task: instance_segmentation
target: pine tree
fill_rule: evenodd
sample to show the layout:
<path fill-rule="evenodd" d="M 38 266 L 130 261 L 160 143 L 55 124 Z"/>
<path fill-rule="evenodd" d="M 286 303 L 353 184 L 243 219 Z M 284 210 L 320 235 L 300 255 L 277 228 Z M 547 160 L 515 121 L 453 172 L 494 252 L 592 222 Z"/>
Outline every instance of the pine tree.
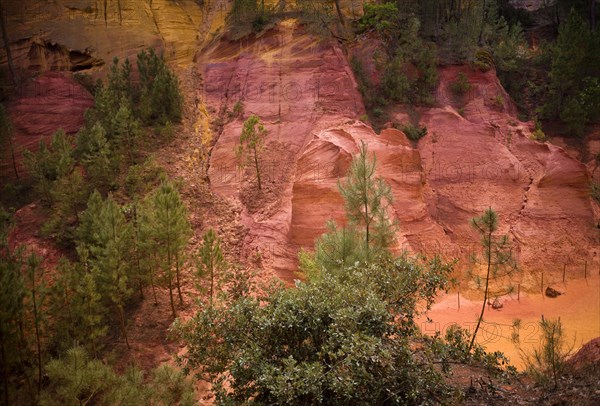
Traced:
<path fill-rule="evenodd" d="M 113 126 L 116 144 L 117 144 L 123 153 L 127 155 L 130 164 L 136 164 L 136 160 L 138 152 L 138 146 L 140 134 L 140 123 L 133 115 L 128 102 L 122 100 L 121 104 L 114 118 Z"/>
<path fill-rule="evenodd" d="M 264 148 L 264 140 L 267 134 L 267 130 L 265 129 L 258 116 L 252 115 L 244 122 L 242 132 L 240 136 L 240 143 L 236 149 L 236 155 L 238 159 L 245 158 L 254 168 L 256 173 L 258 184 L 258 190 L 262 189 L 261 181 L 260 156 Z"/>
<path fill-rule="evenodd" d="M 111 145 L 106 136 L 106 132 L 104 128 L 100 123 L 96 123 L 90 131 L 80 132 L 80 136 L 78 140 L 78 148 L 81 154 L 81 162 L 86 170 L 88 176 L 89 176 L 92 187 L 105 192 L 112 187 L 118 167 L 118 162 L 112 150 Z"/>
<path fill-rule="evenodd" d="M 18 355 L 19 349 L 19 323 L 24 312 L 23 303 L 25 295 L 24 283 L 21 272 L 22 259 L 21 250 L 12 250 L 8 242 L 8 236 L 10 221 L 10 217 L 0 206 L 0 361 L 0 366 L 2 377 L 2 396 L 5 406 L 11 404 L 11 395 L 9 391 L 12 374 L 19 363 Z"/>
<path fill-rule="evenodd" d="M 131 293 L 128 283 L 130 274 L 130 254 L 132 234 L 131 226 L 127 222 L 121 208 L 109 194 L 100 211 L 94 234 L 94 242 L 90 247 L 90 263 L 92 267 L 92 271 L 103 297 L 107 299 L 115 310 L 123 337 L 128 348 L 129 344 L 124 310 L 125 304 Z"/>
<path fill-rule="evenodd" d="M 147 227 L 149 227 L 148 233 L 151 237 L 155 245 L 155 249 L 159 255 L 162 272 L 169 289 L 170 300 L 173 316 L 177 317 L 173 297 L 174 277 L 180 303 L 183 304 L 180 282 L 180 268 L 184 249 L 187 244 L 191 231 L 185 207 L 176 188 L 170 182 L 164 182 L 153 195 L 151 199 L 151 212 L 149 213 Z"/>
<path fill-rule="evenodd" d="M 482 215 L 471 220 L 471 224 L 481 237 L 481 243 L 484 253 L 484 264 L 486 268 L 484 295 L 481 312 L 470 342 L 469 351 L 473 348 L 477 333 L 484 316 L 485 308 L 487 304 L 490 290 L 490 281 L 507 275 L 516 269 L 516 265 L 513 260 L 510 243 L 507 235 L 497 236 L 494 235 L 498 228 L 498 217 L 494 209 L 488 208 Z M 500 268 L 508 267 L 508 273 L 499 274 Z"/>
<path fill-rule="evenodd" d="M 386 212 L 387 206 L 391 205 L 392 201 L 391 188 L 383 179 L 375 176 L 376 161 L 374 156 L 369 160 L 366 145 L 362 143 L 358 156 L 354 157 L 346 179 L 343 183 L 338 181 L 338 188 L 344 199 L 347 217 L 352 225 L 364 227 L 364 250 L 368 261 L 372 251 L 386 250 L 394 240 L 395 224 L 390 221 Z"/>
<path fill-rule="evenodd" d="M 213 229 L 209 229 L 203 236 L 203 242 L 199 250 L 198 255 L 199 260 L 197 274 L 198 278 L 207 273 L 210 278 L 210 300 L 212 306 L 213 300 L 215 271 L 219 271 L 224 264 L 224 259 L 221 247 L 221 241 Z"/>
<path fill-rule="evenodd" d="M 38 151 L 34 153 L 29 150 L 25 150 L 23 154 L 25 160 L 25 164 L 34 181 L 35 187 L 43 202 L 49 206 L 53 203 L 51 191 L 56 180 L 72 172 L 75 162 L 73 156 L 73 147 L 67 138 L 62 128 L 53 135 L 49 146 L 42 140 L 40 142 Z"/>
<path fill-rule="evenodd" d="M 138 210 L 136 204 L 136 221 L 134 221 L 134 233 L 136 233 L 138 257 L 140 261 L 139 265 L 151 286 L 154 300 L 154 306 L 158 305 L 156 290 L 156 278 L 157 270 L 161 265 L 160 255 L 156 248 L 157 243 L 154 239 L 154 230 L 152 226 L 152 219 L 153 209 L 151 199 L 147 199 L 140 204 Z"/>
<path fill-rule="evenodd" d="M 28 256 L 26 263 L 25 281 L 26 295 L 26 308 L 31 318 L 33 326 L 33 330 L 35 335 L 35 345 L 36 349 L 38 378 L 37 379 L 37 389 L 38 395 L 41 390 L 43 365 L 42 360 L 42 330 L 46 321 L 44 314 L 43 308 L 47 293 L 43 272 L 43 267 L 41 267 L 42 259 L 37 254 L 33 253 Z"/>
<path fill-rule="evenodd" d="M 52 212 L 49 219 L 43 226 L 42 230 L 44 234 L 52 236 L 56 242 L 65 246 L 70 247 L 74 239 L 75 228 L 77 221 L 77 216 L 82 207 L 85 203 L 87 195 L 87 188 L 81 172 L 77 169 L 68 174 L 63 176 L 54 182 L 51 192 L 51 196 L 53 203 L 52 208 Z"/>
<path fill-rule="evenodd" d="M 183 100 L 179 87 L 179 83 L 177 77 L 168 67 L 163 57 L 156 54 L 154 50 L 150 49 L 141 51 L 137 57 L 137 64 L 140 77 L 140 84 L 138 89 L 136 89 L 136 98 L 139 98 L 137 105 L 139 105 L 139 116 L 145 124 L 150 124 L 155 122 L 164 125 L 170 122 L 178 122 L 181 120 Z"/>
<path fill-rule="evenodd" d="M 100 360 L 91 359 L 84 349 L 79 346 L 68 350 L 62 358 L 51 360 L 46 366 L 49 383 L 41 397 L 41 404 L 46 405 L 80 405 L 91 404 L 92 400 L 101 399 L 117 385 L 117 378 L 113 370 Z M 97 404 L 109 404 L 103 402 Z"/>
<path fill-rule="evenodd" d="M 89 252 L 85 246 L 81 245 L 77 248 L 79 263 L 73 263 L 63 258 L 60 262 L 58 268 L 58 278 L 52 287 L 51 314 L 54 321 L 54 342 L 60 352 L 69 348 L 77 343 L 87 349 L 91 354 L 96 355 L 98 349 L 98 340 L 105 335 L 108 329 L 105 320 L 105 307 L 96 283 L 96 279 L 92 273 L 89 264 Z"/>
<path fill-rule="evenodd" d="M 88 198 L 87 207 L 79 216 L 79 225 L 76 232 L 78 244 L 86 246 L 90 246 L 95 242 L 95 238 L 94 234 L 98 226 L 98 222 L 103 203 L 102 197 L 96 189 Z"/>
<path fill-rule="evenodd" d="M 328 232 L 319 237 L 315 243 L 314 261 L 321 267 L 330 271 L 340 270 L 355 264 L 356 262 L 365 260 L 364 242 L 364 233 L 358 230 L 351 225 L 339 228 L 333 221 L 328 221 L 327 226 Z"/>
<path fill-rule="evenodd" d="M 16 164 L 16 160 L 14 147 L 13 140 L 13 128 L 8 113 L 2 104 L 0 102 L 0 147 L 5 151 L 9 151 L 13 171 L 17 180 L 19 179 L 19 175 Z M 0 156 L 1 159 L 6 157 Z M 8 148 L 5 147 L 8 145 Z"/>

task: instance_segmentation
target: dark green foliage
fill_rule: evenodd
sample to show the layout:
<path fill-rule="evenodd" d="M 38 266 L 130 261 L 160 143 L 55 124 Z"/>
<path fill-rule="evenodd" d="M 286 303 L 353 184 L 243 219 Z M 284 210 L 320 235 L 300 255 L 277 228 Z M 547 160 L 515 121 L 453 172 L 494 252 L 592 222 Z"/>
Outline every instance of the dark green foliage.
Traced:
<path fill-rule="evenodd" d="M 103 199 L 99 192 L 96 190 L 88 196 L 87 207 L 83 212 L 79 214 L 79 226 L 76 233 L 79 243 L 88 246 L 92 245 L 95 241 L 95 235 L 97 223 L 103 203 Z"/>
<path fill-rule="evenodd" d="M 149 192 L 157 187 L 161 179 L 165 179 L 166 175 L 163 168 L 159 167 L 154 159 L 150 158 L 141 163 L 129 166 L 123 187 L 128 197 L 133 198 L 146 195 Z"/>
<path fill-rule="evenodd" d="M 201 311 L 187 324 L 177 327 L 190 348 L 184 357 L 186 369 L 197 371 L 200 376 L 212 380 L 217 404 L 240 404 L 251 400 L 256 404 L 419 404 L 440 401 L 446 388 L 429 363 L 415 359 L 408 341 L 414 332 L 415 303 L 419 301 L 430 302 L 436 290 L 444 287 L 449 268 L 437 261 L 424 265 L 398 259 L 374 262 L 369 266 L 351 266 L 340 272 L 323 271 L 319 276 L 297 284 L 295 289 L 278 288 L 259 300 L 250 296 L 241 297 L 228 307 L 209 307 Z"/>
<path fill-rule="evenodd" d="M 198 252 L 197 277 L 200 278 L 208 273 L 210 280 L 210 300 L 212 305 L 213 300 L 214 288 L 215 272 L 219 271 L 224 265 L 224 259 L 220 239 L 213 229 L 209 229 L 204 235 L 202 244 Z"/>
<path fill-rule="evenodd" d="M 136 103 L 139 107 L 138 115 L 144 124 L 158 124 L 165 125 L 168 121 L 175 122 L 179 122 L 182 116 L 183 100 L 179 87 L 179 82 L 177 77 L 167 66 L 163 56 L 158 56 L 152 48 L 147 51 L 143 50 L 137 55 L 137 63 L 140 74 L 140 83 L 139 87 L 136 91 Z"/>
<path fill-rule="evenodd" d="M 174 318 L 177 316 L 173 297 L 173 289 L 176 288 L 181 304 L 183 304 L 183 296 L 181 291 L 180 274 L 180 268 L 183 262 L 183 254 L 191 233 L 191 228 L 187 218 L 187 211 L 181 200 L 180 194 L 172 183 L 164 182 L 148 199 L 143 220 L 144 233 L 157 257 L 156 265 L 160 268 L 164 283 L 168 286 L 172 313 Z"/>
<path fill-rule="evenodd" d="M 455 80 L 451 82 L 450 87 L 453 93 L 461 96 L 467 93 L 472 87 L 468 80 L 467 76 L 462 72 L 460 72 Z"/>
<path fill-rule="evenodd" d="M 115 185 L 115 180 L 118 168 L 118 157 L 111 145 L 107 137 L 106 131 L 99 121 L 89 131 L 84 129 L 78 133 L 78 145 L 77 149 L 80 156 L 80 161 L 85 169 L 90 182 L 90 186 L 105 193 L 109 190 L 113 189 Z"/>
<path fill-rule="evenodd" d="M 131 226 L 126 220 L 121 208 L 110 195 L 97 209 L 98 215 L 88 227 L 92 234 L 92 243 L 83 248 L 89 249 L 89 264 L 97 286 L 102 297 L 113 310 L 114 317 L 119 323 L 120 330 L 125 342 L 129 346 L 126 327 L 126 321 L 124 311 L 125 305 L 131 294 L 130 280 L 131 268 L 132 230 Z M 96 204 L 96 197 L 92 201 Z"/>
<path fill-rule="evenodd" d="M 20 249 L 12 250 L 8 243 L 8 236 L 11 226 L 11 217 L 0 206 L 0 371 L 2 382 L 0 393 L 5 404 L 10 404 L 15 394 L 13 388 L 16 371 L 20 371 L 22 366 L 19 358 L 20 350 L 22 345 L 19 327 L 24 311 L 23 301 L 26 294 L 23 277 L 21 273 L 22 259 L 22 253 Z"/>
<path fill-rule="evenodd" d="M 315 243 L 315 251 L 313 259 L 316 264 L 330 270 L 339 269 L 343 269 L 353 265 L 358 262 L 363 262 L 367 259 L 364 244 L 364 232 L 358 231 L 354 226 L 339 227 L 332 221 L 328 221 L 327 226 L 328 232 L 321 236 Z"/>
<path fill-rule="evenodd" d="M 126 156 L 129 164 L 135 164 L 139 153 L 139 143 L 141 134 L 140 123 L 134 116 L 128 104 L 125 100 L 122 100 L 119 108 L 114 117 L 113 123 L 114 137 L 116 149 L 120 151 L 121 155 Z"/>
<path fill-rule="evenodd" d="M 44 235 L 52 237 L 58 243 L 64 247 L 71 248 L 75 237 L 75 230 L 77 225 L 78 213 L 84 207 L 88 193 L 88 189 L 84 179 L 80 171 L 76 169 L 70 173 L 60 178 L 54 182 L 51 192 L 51 197 L 53 202 L 52 209 L 49 218 L 43 226 L 42 231 Z"/>
<path fill-rule="evenodd" d="M 17 169 L 13 141 L 12 139 L 13 135 L 13 129 L 8 112 L 6 110 L 3 104 L 0 103 L 0 162 L 10 162 L 16 179 L 19 179 L 19 174 Z"/>
<path fill-rule="evenodd" d="M 440 337 L 438 333 L 430 339 L 429 346 L 433 358 L 439 360 L 444 372 L 451 372 L 451 363 L 457 363 L 476 365 L 481 366 L 486 368 L 488 372 L 494 375 L 513 376 L 516 374 L 516 369 L 510 365 L 507 358 L 502 352 L 498 351 L 491 353 L 486 353 L 485 349 L 481 345 L 477 344 L 470 348 L 471 335 L 467 329 L 461 327 L 457 324 L 452 324 L 446 329 L 446 333 L 444 337 Z"/>
<path fill-rule="evenodd" d="M 73 78 L 82 86 L 92 95 L 95 96 L 98 91 L 102 88 L 102 82 L 100 79 L 94 80 L 92 76 L 85 73 L 77 72 L 73 74 Z"/>
<path fill-rule="evenodd" d="M 390 186 L 381 178 L 375 176 L 376 161 L 374 154 L 372 158 L 368 157 L 367 147 L 363 142 L 358 153 L 353 159 L 346 180 L 338 183 L 338 188 L 344 199 L 347 218 L 351 224 L 364 230 L 363 249 L 367 262 L 373 255 L 383 253 L 395 240 L 396 224 L 389 219 L 387 212 L 392 202 L 392 196 Z"/>
<path fill-rule="evenodd" d="M 274 10 L 265 6 L 264 0 L 234 0 L 227 18 L 227 22 L 230 31 L 236 39 L 253 32 L 260 32 L 272 22 Z"/>
<path fill-rule="evenodd" d="M 421 127 L 417 126 L 414 125 L 409 123 L 401 126 L 401 130 L 405 133 L 408 138 L 413 141 L 417 141 L 423 137 L 427 134 L 427 129 L 425 126 Z"/>
<path fill-rule="evenodd" d="M 25 268 L 24 285 L 26 294 L 24 300 L 25 305 L 24 310 L 26 314 L 25 318 L 29 320 L 31 325 L 28 330 L 33 332 L 33 346 L 35 349 L 37 377 L 36 376 L 37 390 L 38 395 L 41 389 L 43 373 L 43 345 L 42 343 L 43 331 L 46 327 L 47 319 L 46 315 L 43 309 L 48 290 L 47 290 L 43 274 L 44 270 L 41 266 L 42 258 L 36 254 L 32 252 L 25 261 Z"/>
<path fill-rule="evenodd" d="M 40 404 L 44 406 L 79 406 L 83 404 L 106 405 L 150 405 L 165 406 L 170 405 L 191 406 L 195 404 L 195 396 L 193 386 L 183 375 L 180 371 L 166 365 L 161 366 L 152 371 L 150 379 L 145 379 L 143 372 L 135 368 L 129 368 L 123 375 L 119 375 L 109 366 L 97 359 L 91 359 L 83 348 L 75 347 L 68 350 L 64 357 L 50 361 L 47 366 L 47 372 L 49 383 L 42 395 Z"/>
<path fill-rule="evenodd" d="M 546 99 L 543 109 L 546 118 L 552 118 L 559 117 L 575 135 L 583 135 L 587 124 L 596 121 L 600 118 L 600 56 L 597 50 L 600 45 L 600 33 L 591 32 L 581 17 L 577 13 L 572 12 L 567 22 L 560 27 L 558 38 L 551 51 L 552 60 Z"/>
<path fill-rule="evenodd" d="M 73 148 L 71 144 L 63 130 L 59 130 L 53 135 L 49 147 L 44 141 L 40 141 L 38 151 L 34 153 L 29 150 L 23 152 L 25 164 L 34 182 L 34 187 L 43 203 L 49 206 L 53 204 L 52 192 L 55 182 L 62 177 L 71 173 L 73 169 L 75 162 L 72 156 Z"/>
<path fill-rule="evenodd" d="M 365 32 L 373 29 L 379 34 L 384 42 L 388 45 L 393 46 L 397 38 L 398 31 L 400 31 L 402 24 L 399 11 L 397 5 L 393 2 L 386 2 L 379 4 L 372 4 L 368 3 L 363 5 L 364 14 L 358 21 L 358 32 Z"/>
<path fill-rule="evenodd" d="M 236 148 L 236 155 L 239 160 L 243 159 L 254 168 L 257 178 L 258 190 L 262 189 L 261 178 L 261 171 L 260 166 L 261 160 L 260 156 L 264 148 L 264 140 L 267 134 L 267 131 L 261 122 L 259 117 L 255 115 L 251 115 L 244 123 L 241 135 L 240 136 L 240 143 Z"/>
<path fill-rule="evenodd" d="M 99 341 L 108 332 L 106 307 L 97 285 L 97 275 L 93 274 L 89 264 L 89 251 L 83 246 L 78 246 L 79 262 L 73 263 L 63 258 L 60 262 L 57 269 L 57 277 L 50 291 L 50 313 L 53 320 L 53 333 L 51 345 L 55 351 L 62 353 L 76 343 L 95 356 L 100 348 Z"/>
<path fill-rule="evenodd" d="M 430 104 L 432 100 L 431 94 L 437 83 L 437 59 L 434 46 L 419 35 L 420 23 L 418 18 L 411 14 L 400 13 L 396 4 L 388 2 L 381 4 L 365 4 L 365 13 L 358 22 L 359 31 L 373 30 L 377 32 L 382 41 L 382 45 L 375 55 L 375 64 L 381 80 L 377 86 L 373 85 L 358 59 L 354 58 L 351 63 L 367 108 L 374 117 L 378 118 L 375 113 L 390 103 Z"/>

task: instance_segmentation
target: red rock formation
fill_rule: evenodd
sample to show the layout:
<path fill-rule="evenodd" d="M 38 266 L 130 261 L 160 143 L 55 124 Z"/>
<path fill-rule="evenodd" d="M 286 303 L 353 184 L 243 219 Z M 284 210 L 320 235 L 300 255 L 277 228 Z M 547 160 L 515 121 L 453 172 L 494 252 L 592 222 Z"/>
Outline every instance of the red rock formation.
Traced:
<path fill-rule="evenodd" d="M 93 106 L 93 97 L 68 75 L 57 72 L 48 72 L 33 80 L 21 87 L 15 100 L 11 101 L 7 106 L 12 122 L 14 130 L 13 140 L 19 172 L 24 171 L 20 163 L 22 152 L 26 149 L 37 150 L 40 140 L 47 140 L 56 131 L 61 128 L 68 134 L 75 134 L 84 123 L 84 111 Z M 14 177 L 11 159 L 2 159 L 1 175 Z"/>
<path fill-rule="evenodd" d="M 365 141 L 378 160 L 378 173 L 391 184 L 394 196 L 393 213 L 400 222 L 399 244 L 397 248 L 464 259 L 460 267 L 466 266 L 469 254 L 479 250 L 478 240 L 468 221 L 490 206 L 500 214 L 501 232 L 508 233 L 515 244 L 515 254 L 526 273 L 561 271 L 565 262 L 572 264 L 597 261 L 595 221 L 589 194 L 589 174 L 585 167 L 558 147 L 529 140 L 531 123 L 521 123 L 515 117 L 515 108 L 493 72 L 484 73 L 464 67 L 448 67 L 440 70 L 440 85 L 437 92 L 437 107 L 419 110 L 422 125 L 428 127 L 428 135 L 413 146 L 400 131 L 390 129 L 377 136 L 368 126 L 354 120 L 364 112 L 347 60 L 335 45 L 319 44 L 296 27 L 285 25 L 263 37 L 234 43 L 221 42 L 203 56 L 200 67 L 204 74 L 206 102 L 217 112 L 243 99 L 246 115 L 259 114 L 269 131 L 267 159 L 281 176 L 272 181 L 272 190 L 261 197 L 255 194 L 259 209 L 246 210 L 244 217 L 250 232 L 245 242 L 249 250 L 262 249 L 267 265 L 287 280 L 293 278 L 295 255 L 300 247 L 311 247 L 315 238 L 325 231 L 325 220 L 344 221 L 343 203 L 337 189 L 337 182 L 344 174 L 361 141 Z M 226 125 L 212 153 L 209 175 L 213 189 L 223 195 L 240 199 L 247 206 L 247 193 L 252 184 L 247 171 L 245 176 L 234 175 L 236 162 L 233 151 L 243 125 L 240 119 Z M 448 88 L 459 72 L 465 73 L 472 87 L 463 98 L 457 99 Z M 464 117 L 456 111 L 461 106 Z"/>

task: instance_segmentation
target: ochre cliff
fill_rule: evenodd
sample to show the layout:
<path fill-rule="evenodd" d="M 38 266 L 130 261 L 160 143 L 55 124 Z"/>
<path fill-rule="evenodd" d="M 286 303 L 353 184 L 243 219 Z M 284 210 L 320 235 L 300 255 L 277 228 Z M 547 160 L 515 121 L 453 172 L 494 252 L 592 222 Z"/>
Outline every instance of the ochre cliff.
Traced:
<path fill-rule="evenodd" d="M 344 222 L 344 208 L 336 186 L 363 140 L 377 156 L 379 174 L 391 184 L 394 196 L 393 214 L 400 222 L 397 249 L 461 259 L 459 269 L 467 269 L 469 254 L 478 249 L 478 237 L 469 226 L 469 220 L 491 206 L 500 214 L 501 230 L 513 239 L 525 287 L 533 287 L 540 272 L 559 276 L 565 264 L 579 276 L 587 260 L 589 270 L 598 265 L 597 207 L 589 197 L 590 170 L 559 147 L 530 140 L 532 123 L 520 122 L 506 92 L 501 87 L 493 71 L 483 73 L 460 67 L 441 68 L 435 107 L 415 109 L 428 134 L 417 143 L 408 141 L 403 133 L 389 128 L 378 135 L 359 118 L 366 113 L 344 50 L 336 41 L 319 41 L 290 19 L 264 34 L 232 42 L 215 34 L 223 23 L 227 2 L 213 2 L 203 9 L 195 1 L 144 1 L 57 2 L 41 7 L 31 1 L 6 3 L 12 53 L 20 73 L 54 70 L 101 72 L 114 57 L 131 57 L 146 46 L 160 47 L 181 75 L 189 111 L 197 115 L 184 120 L 184 131 L 198 131 L 197 145 L 191 145 L 192 151 L 214 146 L 208 155 L 208 177 L 212 191 L 242 208 L 240 218 L 247 230 L 242 245 L 242 260 L 260 255 L 263 265 L 287 281 L 293 279 L 298 249 L 312 246 L 315 238 L 325 231 L 326 219 Z M 91 97 L 69 77 L 54 73 L 41 75 L 32 84 L 41 97 L 31 101 L 26 92 L 8 103 L 19 145 L 30 146 L 62 125 L 72 134 L 81 123 L 83 110 L 91 105 Z M 243 122 L 251 113 L 259 116 L 269 131 L 263 161 L 264 190 L 257 193 L 251 167 L 241 172 L 234 152 Z M 447 88 L 462 70 L 473 88 L 459 104 Z M 226 118 L 237 102 L 243 102 L 245 113 L 229 122 Z M 60 92 L 72 87 L 69 100 Z M 181 163 L 192 152 L 181 151 Z M 0 50 L 0 62 L 5 66 L 5 52 Z M 398 112 L 397 121 L 406 120 L 406 114 Z M 221 122 L 209 130 L 208 122 Z M 196 83 L 190 77 L 202 78 Z"/>

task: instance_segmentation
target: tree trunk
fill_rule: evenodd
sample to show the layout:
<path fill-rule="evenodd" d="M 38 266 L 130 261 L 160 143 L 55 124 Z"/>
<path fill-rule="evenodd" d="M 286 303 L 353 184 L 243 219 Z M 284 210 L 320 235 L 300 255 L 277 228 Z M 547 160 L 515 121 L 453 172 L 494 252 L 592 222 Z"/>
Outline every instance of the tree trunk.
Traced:
<path fill-rule="evenodd" d="M 172 278 L 170 277 L 168 277 L 168 285 L 169 289 L 170 303 L 172 311 L 173 317 L 176 318 L 177 316 L 174 304 L 173 292 L 172 283 Z"/>
<path fill-rule="evenodd" d="M 179 253 L 175 253 L 176 265 L 175 263 L 176 271 L 176 282 L 178 294 L 181 306 L 182 305 L 184 304 L 180 285 L 180 278 L 179 259 Z"/>
<path fill-rule="evenodd" d="M 483 1 L 482 14 L 482 18 L 480 30 L 478 38 L 478 44 L 480 47 L 483 46 L 483 33 L 487 16 L 485 15 L 487 14 L 485 9 L 486 7 L 486 0 Z"/>
<path fill-rule="evenodd" d="M 14 85 L 17 85 L 17 80 L 16 71 L 14 65 L 10 48 L 10 44 L 7 32 L 6 26 L 6 22 L 4 10 L 2 3 L 0 1 L 0 24 L 2 27 L 2 33 L 6 55 L 7 55 L 7 60 L 9 68 L 11 74 L 11 78 Z"/>
<path fill-rule="evenodd" d="M 33 274 L 32 283 L 32 295 L 34 318 L 34 326 L 36 338 L 37 357 L 38 365 L 38 396 L 41 391 L 42 373 L 41 349 L 41 345 L 39 329 L 39 320 L 37 308 L 36 294 L 35 285 L 35 274 Z"/>
<path fill-rule="evenodd" d="M 339 2 L 339 0 L 335 0 L 335 5 L 337 13 L 340 23 L 343 26 L 341 27 L 345 27 L 345 23 L 344 19 Z"/>
<path fill-rule="evenodd" d="M 154 279 L 151 275 L 151 284 L 153 293 L 154 301 L 154 305 L 156 306 L 158 305 L 156 293 L 156 289 L 154 281 Z"/>
<path fill-rule="evenodd" d="M 474 332 L 469 346 L 469 352 L 471 351 L 479 328 L 484 315 L 485 307 L 487 303 L 487 300 L 489 284 L 491 265 L 491 247 L 492 243 L 491 241 L 492 227 L 489 227 L 488 238 L 488 253 L 487 257 L 488 261 L 487 268 L 486 280 L 486 284 L 483 303 L 480 315 Z"/>
<path fill-rule="evenodd" d="M 258 160 L 256 147 L 254 147 L 254 159 L 255 167 L 257 175 L 258 185 L 258 189 L 261 190 L 262 188 L 261 183 L 260 170 Z"/>
<path fill-rule="evenodd" d="M 119 316 L 119 320 L 122 334 L 123 334 L 127 348 L 130 349 L 130 347 L 126 330 L 125 318 L 124 313 L 123 307 L 119 305 L 118 307 L 117 305 Z"/>
<path fill-rule="evenodd" d="M 212 262 L 212 258 L 211 260 L 210 275 L 211 279 L 210 286 L 210 297 L 211 307 L 213 303 L 213 293 L 214 275 L 214 268 Z"/>
<path fill-rule="evenodd" d="M 8 137 L 12 163 L 13 169 L 17 180 L 19 180 L 19 176 L 16 163 L 16 159 L 15 155 L 14 146 L 12 138 L 12 134 L 13 133 L 9 132 Z"/>
<path fill-rule="evenodd" d="M 167 270 L 166 268 L 167 275 L 169 292 L 171 308 L 172 309 L 173 317 L 175 318 L 177 317 L 175 308 L 173 295 L 172 276 L 171 272 L 172 268 L 171 258 L 170 241 L 167 241 Z"/>
<path fill-rule="evenodd" d="M 2 376 L 4 388 L 4 402 L 5 406 L 9 406 L 9 396 L 8 377 L 7 362 L 5 352 L 5 348 L 4 335 L 0 330 L 0 345 L 1 349 L 2 371 Z"/>

